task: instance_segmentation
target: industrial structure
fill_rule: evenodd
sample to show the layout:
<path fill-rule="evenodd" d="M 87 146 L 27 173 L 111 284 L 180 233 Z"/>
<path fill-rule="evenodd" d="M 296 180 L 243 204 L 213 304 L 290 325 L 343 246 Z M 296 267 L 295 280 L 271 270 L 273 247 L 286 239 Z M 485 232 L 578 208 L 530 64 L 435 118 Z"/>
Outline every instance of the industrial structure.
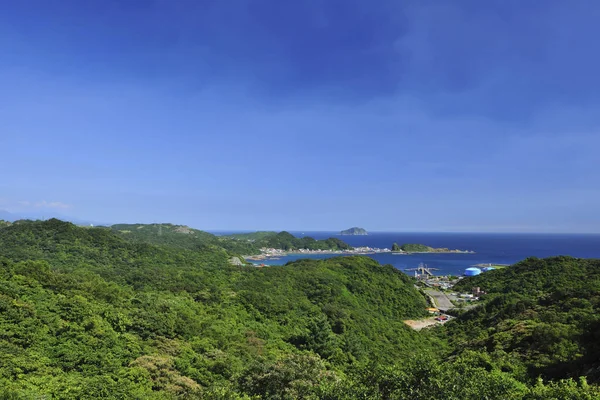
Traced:
<path fill-rule="evenodd" d="M 464 273 L 465 276 L 476 276 L 482 273 L 482 270 L 479 268 L 474 267 L 470 267 L 466 269 Z"/>
<path fill-rule="evenodd" d="M 426 265 L 422 263 L 421 262 L 417 268 L 410 268 L 405 270 L 408 271 L 414 271 L 414 275 L 417 279 L 421 278 L 425 278 L 435 275 L 430 271 L 439 270 L 438 268 L 431 268 Z"/>

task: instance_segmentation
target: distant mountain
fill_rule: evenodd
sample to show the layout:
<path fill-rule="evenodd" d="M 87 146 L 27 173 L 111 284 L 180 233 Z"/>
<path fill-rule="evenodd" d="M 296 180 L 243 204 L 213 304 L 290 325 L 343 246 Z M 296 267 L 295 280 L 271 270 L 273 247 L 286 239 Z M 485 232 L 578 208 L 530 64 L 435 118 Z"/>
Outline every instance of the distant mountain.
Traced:
<path fill-rule="evenodd" d="M 354 227 L 349 229 L 341 231 L 340 234 L 343 235 L 368 235 L 368 233 L 365 229 L 356 227 Z"/>
<path fill-rule="evenodd" d="M 278 232 L 272 231 L 256 231 L 258 232 L 237 233 L 226 235 L 224 236 L 231 238 L 245 240 L 259 240 L 264 239 L 268 237 L 277 235 Z"/>
<path fill-rule="evenodd" d="M 15 219 L 15 215 L 9 212 L 4 210 L 0 210 L 0 220 L 3 220 L 13 222 Z"/>
<path fill-rule="evenodd" d="M 78 225 L 110 225 L 105 223 L 72 217 L 53 212 L 45 212 L 37 211 L 33 212 L 13 213 L 9 212 L 5 210 L 0 210 L 0 220 L 12 222 L 19 220 L 47 220 L 53 218 L 59 219 L 65 221 Z"/>

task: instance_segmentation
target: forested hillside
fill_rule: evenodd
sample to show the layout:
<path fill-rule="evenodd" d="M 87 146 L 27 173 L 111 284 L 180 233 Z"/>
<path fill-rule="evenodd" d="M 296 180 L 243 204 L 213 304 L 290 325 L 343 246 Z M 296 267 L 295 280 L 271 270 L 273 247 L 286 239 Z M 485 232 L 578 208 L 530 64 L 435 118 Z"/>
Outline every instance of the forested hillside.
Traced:
<path fill-rule="evenodd" d="M 260 253 L 260 247 L 246 240 L 237 240 L 233 238 L 217 236 L 207 232 L 191 228 L 183 225 L 163 224 L 117 224 L 111 226 L 110 229 L 128 241 L 147 243 L 158 245 L 165 245 L 190 250 L 200 250 L 212 247 L 221 248 L 225 249 L 234 255 L 252 255 Z"/>
<path fill-rule="evenodd" d="M 401 321 L 423 316 L 426 304 L 410 278 L 390 266 L 382 266 L 367 257 L 340 257 L 322 261 L 302 260 L 280 267 L 259 268 L 228 265 L 228 251 L 215 245 L 190 249 L 181 245 L 155 244 L 123 239 L 123 234 L 100 228 L 82 228 L 56 220 L 40 222 L 22 222 L 0 228 L 0 398 L 12 399 L 51 398 L 167 399 L 174 398 L 238 399 L 557 399 L 597 399 L 597 388 L 578 381 L 537 382 L 505 362 L 493 352 L 483 352 L 468 332 L 458 333 L 452 330 L 412 331 Z M 464 316 L 465 323 L 482 332 L 493 323 L 475 312 Z M 468 346 L 462 350 L 463 337 Z"/>
<path fill-rule="evenodd" d="M 465 348 L 484 350 L 508 366 L 521 376 L 555 378 L 574 377 L 586 375 L 591 382 L 599 382 L 600 375 L 600 260 L 565 257 L 556 257 L 545 259 L 529 258 L 509 268 L 489 272 L 462 280 L 456 289 L 466 291 L 475 286 L 489 293 L 484 296 L 485 305 L 461 316 L 457 322 L 449 325 L 452 340 L 457 343 L 466 343 Z"/>
<path fill-rule="evenodd" d="M 226 237 L 251 241 L 254 241 L 262 239 L 271 236 L 275 235 L 279 232 L 271 231 L 257 231 L 255 232 L 238 233 L 223 235 Z"/>
<path fill-rule="evenodd" d="M 259 254 L 261 248 L 265 247 L 291 251 L 300 249 L 319 250 L 339 250 L 352 249 L 349 245 L 336 238 L 332 238 L 324 240 L 316 240 L 310 237 L 298 238 L 287 232 L 259 232 L 218 236 L 182 225 L 164 224 L 117 224 L 111 226 L 110 229 L 125 239 L 132 242 L 171 246 L 191 250 L 205 249 L 211 247 L 222 248 L 235 255 L 252 255 Z"/>
<path fill-rule="evenodd" d="M 79 398 L 87 393 L 120 396 L 158 396 L 242 391 L 258 393 L 265 389 L 253 380 L 263 375 L 263 369 L 275 368 L 282 363 L 305 363 L 312 381 L 336 377 L 355 363 L 404 357 L 427 347 L 416 333 L 404 326 L 401 319 L 422 315 L 425 302 L 407 277 L 390 267 L 382 267 L 370 259 L 358 257 L 317 262 L 301 261 L 286 267 L 262 269 L 230 266 L 227 262 L 227 251 L 210 247 L 195 250 L 130 242 L 109 230 L 100 228 L 82 228 L 56 220 L 40 222 L 25 222 L 1 228 L 0 314 L 1 386 L 21 395 L 51 394 L 63 398 Z"/>
<path fill-rule="evenodd" d="M 335 238 L 331 238 L 323 240 L 317 240 L 311 237 L 305 236 L 307 237 L 297 238 L 288 232 L 284 231 L 274 235 L 268 235 L 255 242 L 259 247 L 264 247 L 280 249 L 293 251 L 294 250 L 302 249 L 317 250 L 346 250 L 353 248 L 339 239 Z"/>

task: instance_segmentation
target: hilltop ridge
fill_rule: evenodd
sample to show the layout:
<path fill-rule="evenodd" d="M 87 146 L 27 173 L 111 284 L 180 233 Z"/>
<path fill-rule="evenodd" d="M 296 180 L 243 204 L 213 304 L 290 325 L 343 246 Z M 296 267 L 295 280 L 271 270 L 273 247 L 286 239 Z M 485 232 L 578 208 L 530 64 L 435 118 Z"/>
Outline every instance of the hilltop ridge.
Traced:
<path fill-rule="evenodd" d="M 195 229 L 185 225 L 179 225 L 167 223 L 156 223 L 152 224 L 116 224 L 107 228 L 126 240 L 134 242 L 142 242 L 160 245 L 165 245 L 192 250 L 197 250 L 212 246 L 224 249 L 236 255 L 249 254 L 257 254 L 261 252 L 252 244 L 241 241 L 234 240 L 230 238 L 217 236 L 202 230 Z"/>
<path fill-rule="evenodd" d="M 296 250 L 300 249 L 319 250 L 339 250 L 352 249 L 349 245 L 338 239 L 334 238 L 319 240 L 309 237 L 297 238 L 286 231 L 278 232 L 263 231 L 251 233 L 234 234 L 219 236 L 183 225 L 177 225 L 166 223 L 161 224 L 120 224 L 112 225 L 109 229 L 118 234 L 125 239 L 136 242 L 146 242 L 154 244 L 174 246 L 189 249 L 196 249 L 207 246 L 214 246 L 222 248 L 237 255 L 244 255 L 248 256 L 261 254 L 261 248 L 270 248 L 284 250 Z"/>

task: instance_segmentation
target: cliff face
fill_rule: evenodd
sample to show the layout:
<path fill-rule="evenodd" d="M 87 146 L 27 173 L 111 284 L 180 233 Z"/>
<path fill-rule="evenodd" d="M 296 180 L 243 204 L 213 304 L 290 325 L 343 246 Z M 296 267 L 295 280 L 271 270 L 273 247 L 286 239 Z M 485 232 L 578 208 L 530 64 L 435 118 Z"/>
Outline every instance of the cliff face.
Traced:
<path fill-rule="evenodd" d="M 367 231 L 365 229 L 356 227 L 354 227 L 349 229 L 341 231 L 340 234 L 343 235 L 368 235 Z"/>

